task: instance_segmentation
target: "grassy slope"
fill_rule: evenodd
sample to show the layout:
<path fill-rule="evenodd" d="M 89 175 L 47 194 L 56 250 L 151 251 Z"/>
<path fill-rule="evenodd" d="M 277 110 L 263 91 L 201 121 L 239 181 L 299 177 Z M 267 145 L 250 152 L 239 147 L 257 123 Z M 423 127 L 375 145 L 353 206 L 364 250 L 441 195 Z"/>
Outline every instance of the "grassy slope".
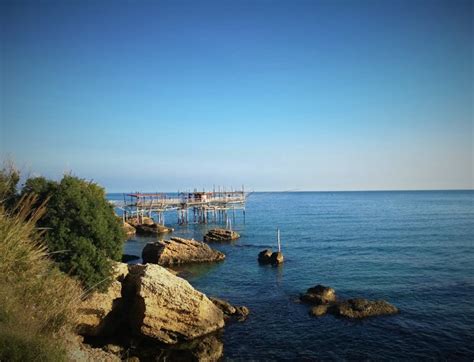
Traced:
<path fill-rule="evenodd" d="M 35 211 L 31 211 L 31 206 L 35 201 L 30 197 L 20 201 L 17 208 L 8 214 L 0 203 L 0 361 L 30 361 L 34 360 L 49 361 L 56 361 L 65 359 L 65 354 L 61 336 L 74 325 L 75 307 L 79 301 L 81 289 L 77 283 L 69 277 L 58 271 L 49 259 L 39 231 L 35 227 L 35 223 L 45 210 L 41 207 Z"/>

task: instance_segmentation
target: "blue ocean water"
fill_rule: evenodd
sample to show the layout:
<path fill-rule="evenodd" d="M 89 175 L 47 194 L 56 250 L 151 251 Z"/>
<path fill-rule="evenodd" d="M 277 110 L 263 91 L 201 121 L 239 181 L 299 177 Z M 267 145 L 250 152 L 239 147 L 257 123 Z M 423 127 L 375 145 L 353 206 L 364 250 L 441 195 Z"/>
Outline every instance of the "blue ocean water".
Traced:
<path fill-rule="evenodd" d="M 209 295 L 221 297 L 235 304 L 248 306 L 252 312 L 246 322 L 229 324 L 223 333 L 224 359 L 250 360 L 341 359 L 452 359 L 473 360 L 474 354 L 474 191 L 424 191 L 420 192 L 330 192 L 254 193 L 248 199 L 245 223 L 239 213 L 233 227 L 242 235 L 234 244 L 212 246 L 226 253 L 227 259 L 221 263 L 187 267 L 185 276 L 194 287 Z M 340 297 L 362 297 L 387 300 L 400 308 L 401 314 L 358 321 L 346 320 L 329 315 L 319 318 L 308 316 L 309 306 L 297 302 L 298 294 L 317 284 L 332 286 Z M 280 228 L 285 262 L 281 267 L 261 266 L 257 263 L 257 254 L 262 249 L 276 246 L 276 227 Z M 215 224 L 177 226 L 175 214 L 169 214 L 166 224 L 177 228 L 173 235 L 202 240 L 202 235 Z M 136 237 L 126 243 L 124 253 L 140 255 L 146 242 L 153 239 Z M 121 195 L 110 194 L 110 199 L 120 199 Z"/>

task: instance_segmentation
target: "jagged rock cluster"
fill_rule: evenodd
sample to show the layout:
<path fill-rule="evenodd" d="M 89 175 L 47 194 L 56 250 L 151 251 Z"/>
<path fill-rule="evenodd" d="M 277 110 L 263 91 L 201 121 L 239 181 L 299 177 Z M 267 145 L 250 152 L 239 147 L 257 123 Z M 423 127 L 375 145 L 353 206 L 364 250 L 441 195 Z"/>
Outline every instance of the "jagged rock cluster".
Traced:
<path fill-rule="evenodd" d="M 164 266 L 170 266 L 188 263 L 211 262 L 220 261 L 225 259 L 225 255 L 222 253 L 209 247 L 207 244 L 193 240 L 185 239 L 176 237 L 172 237 L 170 240 L 160 241 L 149 243 L 145 246 L 142 252 L 142 258 L 144 263 L 152 263 Z"/>
<path fill-rule="evenodd" d="M 241 236 L 236 232 L 231 230 L 223 229 L 212 229 L 208 231 L 204 237 L 204 241 L 209 242 L 222 242 L 235 240 L 239 238 Z"/>
<path fill-rule="evenodd" d="M 308 289 L 307 292 L 299 298 L 303 301 L 313 305 L 310 312 L 313 316 L 321 316 L 330 313 L 334 315 L 355 319 L 365 318 L 375 316 L 395 314 L 398 313 L 398 309 L 394 306 L 386 301 L 382 300 L 372 301 L 362 298 L 354 298 L 346 300 L 338 300 L 334 289 L 332 288 L 321 285 L 316 285 L 316 286 Z"/>

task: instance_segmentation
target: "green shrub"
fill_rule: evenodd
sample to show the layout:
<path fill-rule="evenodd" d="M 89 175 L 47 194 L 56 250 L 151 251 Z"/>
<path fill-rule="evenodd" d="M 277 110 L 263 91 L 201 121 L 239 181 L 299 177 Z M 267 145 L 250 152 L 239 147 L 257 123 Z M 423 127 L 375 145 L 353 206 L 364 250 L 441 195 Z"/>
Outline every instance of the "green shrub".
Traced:
<path fill-rule="evenodd" d="M 105 289 L 108 285 L 111 268 L 111 260 L 120 260 L 125 237 L 121 222 L 115 215 L 112 205 L 106 199 L 104 189 L 94 183 L 86 181 L 66 174 L 60 182 L 51 181 L 41 177 L 31 178 L 26 181 L 22 193 L 27 194 L 33 193 L 38 195 L 38 203 L 47 201 L 46 214 L 39 220 L 38 225 L 46 229 L 45 237 L 47 241 L 49 250 L 62 271 L 78 277 L 86 288 L 92 288 Z"/>

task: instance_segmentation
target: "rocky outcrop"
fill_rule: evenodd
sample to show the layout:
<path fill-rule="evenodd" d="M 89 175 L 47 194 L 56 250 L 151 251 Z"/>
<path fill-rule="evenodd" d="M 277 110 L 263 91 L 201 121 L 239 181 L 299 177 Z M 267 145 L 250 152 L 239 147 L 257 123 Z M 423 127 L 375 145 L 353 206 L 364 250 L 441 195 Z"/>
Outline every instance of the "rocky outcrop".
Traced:
<path fill-rule="evenodd" d="M 123 229 L 125 233 L 127 236 L 131 236 L 135 235 L 136 231 L 135 227 L 126 222 L 123 222 Z"/>
<path fill-rule="evenodd" d="M 393 305 L 384 300 L 380 300 L 372 301 L 362 298 L 354 298 L 343 302 L 337 303 L 332 309 L 334 314 L 344 317 L 356 319 L 364 318 L 383 315 L 389 315 L 398 313 L 398 309 Z"/>
<path fill-rule="evenodd" d="M 209 242 L 223 242 L 235 240 L 239 238 L 241 236 L 236 232 L 231 230 L 223 229 L 212 229 L 208 231 L 204 237 L 204 241 Z"/>
<path fill-rule="evenodd" d="M 330 313 L 334 315 L 354 319 L 358 319 L 376 316 L 394 314 L 398 313 L 398 309 L 394 306 L 386 301 L 382 300 L 372 301 L 362 298 L 356 298 L 345 300 L 338 300 L 334 289 L 332 288 L 321 285 L 316 285 L 315 287 L 309 288 L 305 294 L 301 295 L 300 299 L 303 301 L 314 305 L 311 310 L 310 314 L 318 317 Z"/>
<path fill-rule="evenodd" d="M 216 331 L 224 326 L 224 316 L 222 311 L 202 293 L 196 290 L 185 280 L 175 276 L 164 268 L 157 265 L 148 264 L 146 265 L 130 265 L 128 274 L 124 282 L 124 295 L 130 306 L 129 314 L 131 327 L 136 333 L 166 344 L 174 344 L 181 340 L 189 340 Z"/>
<path fill-rule="evenodd" d="M 145 235 L 157 235 L 167 233 L 174 231 L 174 229 L 158 224 L 154 223 L 152 224 L 140 224 L 136 226 L 136 231 L 138 234 Z"/>
<path fill-rule="evenodd" d="M 273 253 L 271 249 L 265 249 L 258 254 L 258 262 L 261 264 L 268 264 L 277 265 L 283 263 L 284 259 L 283 254 L 280 252 L 274 252 Z"/>
<path fill-rule="evenodd" d="M 213 297 L 208 298 L 220 309 L 221 309 L 224 314 L 225 319 L 236 318 L 240 322 L 245 320 L 250 313 L 249 309 L 245 306 L 236 306 L 232 305 L 227 301 Z"/>
<path fill-rule="evenodd" d="M 336 297 L 335 290 L 332 288 L 321 285 L 316 285 L 315 287 L 309 288 L 305 294 L 300 297 L 302 301 L 318 305 L 325 304 L 333 303 L 336 301 Z"/>
<path fill-rule="evenodd" d="M 174 237 L 169 240 L 153 242 L 146 245 L 142 252 L 142 258 L 144 263 L 152 263 L 167 266 L 177 265 L 187 263 L 210 262 L 219 261 L 225 258 L 224 254 L 211 248 L 205 243 L 192 240 Z"/>
<path fill-rule="evenodd" d="M 77 323 L 78 333 L 83 335 L 94 336 L 108 334 L 115 324 L 111 321 L 118 322 L 118 320 L 114 314 L 120 301 L 122 288 L 122 282 L 128 273 L 128 265 L 121 263 L 114 264 L 113 279 L 107 291 L 101 292 L 96 291 L 88 295 L 85 299 L 81 301 L 77 311 Z"/>

